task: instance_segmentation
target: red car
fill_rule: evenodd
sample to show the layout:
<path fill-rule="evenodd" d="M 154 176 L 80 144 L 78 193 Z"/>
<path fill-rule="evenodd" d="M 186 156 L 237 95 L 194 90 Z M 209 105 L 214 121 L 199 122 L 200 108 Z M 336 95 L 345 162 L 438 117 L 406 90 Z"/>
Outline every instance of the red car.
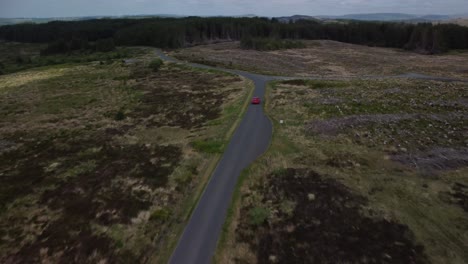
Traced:
<path fill-rule="evenodd" d="M 252 100 L 252 104 L 260 104 L 261 102 L 260 98 L 258 97 L 253 97 Z"/>

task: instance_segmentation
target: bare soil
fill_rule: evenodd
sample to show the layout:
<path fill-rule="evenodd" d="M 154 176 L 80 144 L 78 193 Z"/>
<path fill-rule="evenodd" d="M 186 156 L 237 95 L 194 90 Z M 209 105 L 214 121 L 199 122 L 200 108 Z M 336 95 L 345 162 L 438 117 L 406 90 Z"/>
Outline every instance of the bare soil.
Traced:
<path fill-rule="evenodd" d="M 460 148 L 434 148 L 428 151 L 415 154 L 405 154 L 393 155 L 392 159 L 396 161 L 406 165 L 411 166 L 419 170 L 424 172 L 429 173 L 433 171 L 448 170 L 452 170 L 465 167 L 468 167 L 468 148 L 464 147 Z"/>

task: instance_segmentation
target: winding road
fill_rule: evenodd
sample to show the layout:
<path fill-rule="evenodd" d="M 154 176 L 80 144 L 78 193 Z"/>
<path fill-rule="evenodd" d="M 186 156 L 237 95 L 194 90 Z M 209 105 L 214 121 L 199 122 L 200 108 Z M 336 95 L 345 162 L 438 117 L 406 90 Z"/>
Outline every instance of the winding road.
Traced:
<path fill-rule="evenodd" d="M 209 263 L 215 251 L 217 242 L 222 229 L 235 187 L 241 171 L 267 150 L 272 134 L 272 125 L 269 119 L 264 113 L 262 105 L 249 105 L 244 117 L 234 133 L 228 146 L 213 173 L 178 243 L 176 248 L 171 257 L 169 263 L 185 264 L 196 263 Z M 263 101 L 266 83 L 277 78 L 248 73 L 234 70 L 222 69 L 196 64 L 188 64 L 194 67 L 206 69 L 215 69 L 240 75 L 253 81 L 255 85 L 253 96 L 259 96 Z M 164 61 L 179 62 L 158 50 L 158 54 Z"/>
<path fill-rule="evenodd" d="M 234 133 L 228 146 L 213 173 L 180 239 L 169 261 L 170 264 L 203 264 L 210 263 L 215 252 L 218 239 L 220 235 L 238 178 L 243 170 L 267 150 L 272 136 L 272 125 L 269 119 L 264 113 L 262 105 L 249 105 L 244 117 Z M 267 76 L 236 70 L 213 67 L 199 64 L 182 62 L 164 54 L 161 50 L 156 50 L 157 55 L 165 61 L 183 63 L 197 68 L 218 70 L 239 75 L 252 80 L 255 85 L 253 96 L 261 97 L 263 102 L 266 84 L 270 81 L 277 80 L 297 79 L 322 80 L 335 80 L 344 78 L 299 77 Z M 419 74 L 409 73 L 395 76 L 367 76 L 350 79 L 378 79 L 401 78 L 446 81 L 453 81 L 468 82 L 467 80 L 428 76 Z"/>

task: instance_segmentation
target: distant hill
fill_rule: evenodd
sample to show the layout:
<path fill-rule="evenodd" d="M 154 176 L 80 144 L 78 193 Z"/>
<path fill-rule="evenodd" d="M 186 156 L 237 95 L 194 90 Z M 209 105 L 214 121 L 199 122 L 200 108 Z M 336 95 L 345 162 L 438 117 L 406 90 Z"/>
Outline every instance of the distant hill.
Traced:
<path fill-rule="evenodd" d="M 389 21 L 404 20 L 408 20 L 416 18 L 416 16 L 411 15 L 407 14 L 393 13 L 377 13 L 373 14 L 353 14 L 345 15 L 338 18 L 345 19 L 347 19 L 369 21 L 376 21 L 374 20 L 381 21 Z"/>
<path fill-rule="evenodd" d="M 400 13 L 368 13 L 366 14 L 349 14 L 338 16 L 333 16 L 323 15 L 317 16 L 299 15 L 276 17 L 280 22 L 286 23 L 293 22 L 300 20 L 325 21 L 326 22 L 341 20 L 377 21 L 399 21 L 412 23 L 429 22 L 446 23 L 446 21 L 454 21 L 459 24 L 465 25 L 468 18 L 468 14 L 444 15 L 428 14 L 430 15 L 416 15 Z M 135 19 L 157 17 L 168 17 L 176 18 L 185 16 L 170 14 L 142 14 L 140 15 L 108 16 L 97 16 L 75 17 L 36 18 L 0 18 L 0 26 L 4 25 L 24 23 L 46 23 L 52 21 L 73 21 L 97 19 L 110 18 L 108 19 L 119 18 L 124 18 Z M 243 15 L 233 16 L 235 17 L 258 17 L 254 14 L 245 14 Z"/>
<path fill-rule="evenodd" d="M 109 19 L 119 18 L 138 19 L 156 17 L 168 18 L 171 17 L 184 17 L 179 15 L 167 14 L 163 14 L 147 15 L 141 14 L 143 15 L 134 15 L 112 16 L 94 16 L 72 17 L 64 17 L 42 18 L 0 18 L 0 26 L 5 25 L 17 24 L 26 23 L 36 23 L 38 24 L 43 23 L 47 23 L 53 21 L 79 21 L 83 20 L 102 19 L 108 18 Z"/>
<path fill-rule="evenodd" d="M 420 22 L 427 22 L 436 21 L 447 20 L 452 18 L 452 16 L 446 15 L 416 15 L 400 13 L 370 13 L 368 14 L 350 14 L 339 16 L 318 16 L 318 18 L 325 19 L 342 19 L 349 20 L 372 21 L 399 21 Z"/>
<path fill-rule="evenodd" d="M 311 20 L 318 21 L 322 20 L 316 17 L 304 15 L 292 15 L 294 16 L 277 17 L 275 18 L 279 21 L 285 23 L 291 22 L 295 22 L 299 20 Z"/>
<path fill-rule="evenodd" d="M 282 22 L 287 23 L 292 21 L 294 22 L 298 20 L 311 20 L 328 22 L 333 21 L 347 20 L 370 21 L 396 21 L 413 23 L 432 22 L 440 22 L 449 21 L 457 19 L 468 19 L 468 14 L 446 15 L 428 14 L 430 15 L 418 15 L 399 13 L 370 13 L 366 14 L 349 14 L 338 16 L 332 16 L 322 15 L 318 16 L 300 15 L 277 17 L 275 18 Z"/>
<path fill-rule="evenodd" d="M 59 20 L 57 19 L 39 18 L 0 18 L 0 26 L 5 25 L 15 24 L 26 23 L 45 23 L 49 22 L 53 20 Z"/>
<path fill-rule="evenodd" d="M 443 20 L 447 20 L 452 18 L 452 16 L 444 15 L 424 15 L 426 16 L 422 16 L 418 18 L 432 21 Z"/>

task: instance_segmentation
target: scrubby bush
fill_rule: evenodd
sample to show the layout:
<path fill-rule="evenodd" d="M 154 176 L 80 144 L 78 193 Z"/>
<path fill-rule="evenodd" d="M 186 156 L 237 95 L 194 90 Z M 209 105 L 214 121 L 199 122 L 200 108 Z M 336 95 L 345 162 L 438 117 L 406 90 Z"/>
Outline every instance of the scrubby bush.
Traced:
<path fill-rule="evenodd" d="M 164 209 L 159 209 L 153 212 L 150 216 L 150 221 L 163 222 L 167 221 L 169 218 L 171 214 L 171 211 L 168 209 L 162 208 Z"/>
<path fill-rule="evenodd" d="M 270 212 L 268 208 L 260 207 L 253 207 L 249 212 L 249 223 L 254 226 L 259 226 L 265 223 L 265 222 L 268 218 L 270 216 Z"/>
<path fill-rule="evenodd" d="M 119 110 L 116 114 L 114 118 L 116 121 L 120 121 L 125 119 L 125 115 L 123 111 L 124 110 Z"/>
<path fill-rule="evenodd" d="M 153 70 L 154 71 L 158 71 L 162 66 L 164 64 L 162 60 L 160 59 L 155 59 L 151 61 L 149 65 L 149 68 Z"/>

